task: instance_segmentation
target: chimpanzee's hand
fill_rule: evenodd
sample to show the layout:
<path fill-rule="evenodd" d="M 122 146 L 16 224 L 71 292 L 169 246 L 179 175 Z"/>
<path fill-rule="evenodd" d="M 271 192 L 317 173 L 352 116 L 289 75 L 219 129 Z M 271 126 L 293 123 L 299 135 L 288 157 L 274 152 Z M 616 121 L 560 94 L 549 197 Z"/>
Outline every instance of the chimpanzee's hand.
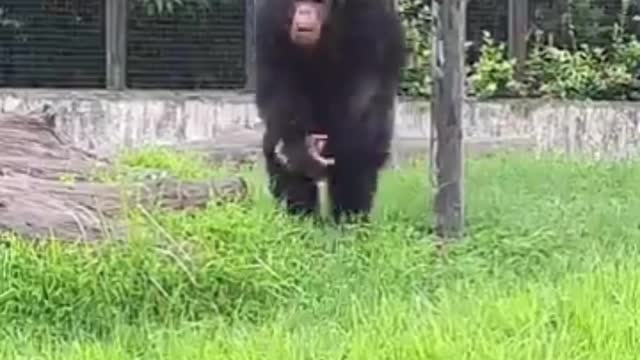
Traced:
<path fill-rule="evenodd" d="M 315 180 L 319 180 L 326 177 L 326 171 L 327 167 L 334 164 L 334 159 L 323 156 L 322 152 L 326 144 L 327 136 L 319 134 L 312 134 L 305 137 L 304 141 L 285 145 L 281 140 L 276 146 L 275 152 L 280 162 L 286 166 L 289 171 L 302 174 Z"/>
<path fill-rule="evenodd" d="M 308 151 L 312 158 L 322 165 L 326 167 L 330 165 L 334 165 L 336 161 L 332 158 L 328 158 L 322 155 L 324 149 L 328 140 L 328 136 L 324 134 L 312 134 L 306 137 Z"/>

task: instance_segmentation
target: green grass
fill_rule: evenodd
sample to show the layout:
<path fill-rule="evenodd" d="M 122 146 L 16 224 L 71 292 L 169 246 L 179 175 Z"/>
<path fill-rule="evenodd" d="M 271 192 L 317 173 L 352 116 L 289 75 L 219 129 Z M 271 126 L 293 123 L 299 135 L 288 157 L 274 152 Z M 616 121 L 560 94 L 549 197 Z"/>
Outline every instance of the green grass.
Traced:
<path fill-rule="evenodd" d="M 129 241 L 97 245 L 29 244 L 5 235 L 0 255 L 0 359 L 402 359 L 635 359 L 640 351 L 640 236 L 640 164 L 604 164 L 514 155 L 469 161 L 467 168 L 467 239 L 439 257 L 426 230 L 432 218 L 425 164 L 385 172 L 371 226 L 336 228 L 290 218 L 275 208 L 266 192 L 261 168 L 241 170 L 252 183 L 250 198 L 243 202 L 210 206 L 197 214 L 132 213 L 133 231 Z M 138 168 L 160 168 L 180 177 L 197 179 L 233 173 L 231 169 L 210 169 L 196 159 L 155 151 L 124 155 L 121 165 Z"/>

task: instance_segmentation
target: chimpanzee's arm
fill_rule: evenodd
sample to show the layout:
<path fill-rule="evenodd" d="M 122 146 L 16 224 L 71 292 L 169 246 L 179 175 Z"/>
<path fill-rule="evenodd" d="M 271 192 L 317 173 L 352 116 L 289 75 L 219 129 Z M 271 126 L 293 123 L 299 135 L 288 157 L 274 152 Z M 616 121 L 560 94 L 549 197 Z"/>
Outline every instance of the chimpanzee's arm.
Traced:
<path fill-rule="evenodd" d="M 329 142 L 333 141 L 334 150 L 343 162 L 350 158 L 362 159 L 364 154 L 373 155 L 378 152 L 381 157 L 387 152 L 393 133 L 393 124 L 391 119 L 395 94 L 393 83 L 386 80 L 377 73 L 360 71 L 345 79 L 344 88 L 337 94 L 331 117 L 334 121 L 334 130 L 330 136 Z"/>
<path fill-rule="evenodd" d="M 273 152 L 278 141 L 282 141 L 289 147 L 302 147 L 311 119 L 307 118 L 311 115 L 310 102 L 302 96 L 300 91 L 300 84 L 291 62 L 291 48 L 289 44 L 288 32 L 283 30 L 288 21 L 287 17 L 290 5 L 287 1 L 273 1 L 268 4 L 261 2 L 256 21 L 257 34 L 256 49 L 257 80 L 256 85 L 256 104 L 266 129 L 266 136 L 272 141 L 265 141 L 265 155 L 269 155 Z"/>
<path fill-rule="evenodd" d="M 268 66 L 262 65 L 261 73 L 257 83 L 256 102 L 265 125 L 265 135 L 263 143 L 263 151 L 266 157 L 275 156 L 275 146 L 282 140 L 283 146 L 282 151 L 287 159 L 287 165 L 291 171 L 300 173 L 315 179 L 324 175 L 325 168 L 312 157 L 306 143 L 306 138 L 312 130 L 312 114 L 310 102 L 303 94 L 299 85 L 299 81 L 291 71 L 283 66 Z"/>
<path fill-rule="evenodd" d="M 356 24 L 345 36 L 342 51 L 345 55 L 345 67 L 341 90 L 336 94 L 332 114 L 338 125 L 335 132 L 339 136 L 349 136 L 353 141 L 339 141 L 342 155 L 361 152 L 386 152 L 392 136 L 393 123 L 390 119 L 401 73 L 405 59 L 405 47 L 402 29 L 396 18 L 385 11 L 378 9 L 362 15 L 356 19 Z"/>

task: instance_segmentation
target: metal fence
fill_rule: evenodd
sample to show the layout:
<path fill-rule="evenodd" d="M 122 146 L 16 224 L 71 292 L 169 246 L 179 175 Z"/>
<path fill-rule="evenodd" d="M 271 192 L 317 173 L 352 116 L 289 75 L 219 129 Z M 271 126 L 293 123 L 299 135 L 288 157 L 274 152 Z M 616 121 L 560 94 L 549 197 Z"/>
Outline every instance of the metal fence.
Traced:
<path fill-rule="evenodd" d="M 103 37 L 103 24 L 104 4 L 103 0 L 66 1 L 62 0 L 43 1 L 39 0 L 0 0 L 0 86 L 25 87 L 105 87 L 105 49 Z"/>
<path fill-rule="evenodd" d="M 614 24 L 625 17 L 630 18 L 638 13 L 632 6 L 627 8 L 636 12 L 624 14 L 624 3 L 633 5 L 634 2 L 640 4 L 639 0 L 526 0 L 528 22 L 527 27 L 531 35 L 539 30 L 547 36 L 553 38 L 554 44 L 560 46 L 571 43 L 586 44 L 594 46 L 606 46 L 611 40 L 610 36 Z M 509 4 L 511 0 L 473 0 L 468 3 L 466 35 L 468 41 L 472 44 L 467 60 L 471 62 L 475 61 L 479 55 L 479 50 L 482 43 L 483 32 L 488 32 L 493 39 L 502 42 L 508 42 L 510 21 Z M 637 30 L 632 29 L 634 22 L 627 21 L 627 29 L 639 34 Z M 536 37 L 530 35 L 527 41 L 532 41 Z"/>
<path fill-rule="evenodd" d="M 251 63 L 252 51 L 251 41 L 255 31 L 251 26 L 255 0 L 0 0 L 0 87 L 99 88 L 166 89 L 238 89 L 250 86 L 252 75 Z M 467 12 L 467 39 L 472 42 L 468 60 L 472 61 L 477 57 L 483 31 L 489 31 L 494 39 L 506 42 L 509 35 L 509 0 L 474 0 L 469 2 Z M 562 20 L 570 0 L 528 0 L 528 16 L 529 28 L 539 28 L 562 37 Z M 601 19 L 598 25 L 608 26 L 618 19 L 624 2 L 630 0 L 581 0 L 590 7 L 581 13 L 583 29 L 576 29 L 575 33 L 588 37 L 592 35 L 590 31 L 598 28 L 590 17 Z M 603 37 L 577 40 L 591 42 L 609 40 Z"/>
<path fill-rule="evenodd" d="M 145 1 L 137 1 L 129 13 L 127 40 L 127 87 L 134 88 L 209 89 L 240 88 L 245 85 L 245 5 L 245 0 L 225 1 L 219 0 L 206 3 L 194 3 L 190 6 L 182 6 L 171 12 L 160 13 L 150 12 Z"/>
<path fill-rule="evenodd" d="M 467 15 L 466 38 L 472 45 L 469 49 L 467 58 L 467 62 L 475 62 L 479 56 L 479 53 L 482 42 L 483 32 L 487 32 L 495 39 L 499 41 L 506 42 L 508 37 L 508 0 L 478 0 L 469 2 L 467 8 Z"/>
<path fill-rule="evenodd" d="M 116 1 L 125 4 L 126 30 L 120 29 L 126 40 L 125 65 L 126 86 L 135 89 L 232 89 L 245 87 L 245 1 L 239 0 L 178 1 L 172 0 L 0 0 L 0 87 L 103 88 L 107 87 L 107 40 L 109 28 L 107 5 Z"/>

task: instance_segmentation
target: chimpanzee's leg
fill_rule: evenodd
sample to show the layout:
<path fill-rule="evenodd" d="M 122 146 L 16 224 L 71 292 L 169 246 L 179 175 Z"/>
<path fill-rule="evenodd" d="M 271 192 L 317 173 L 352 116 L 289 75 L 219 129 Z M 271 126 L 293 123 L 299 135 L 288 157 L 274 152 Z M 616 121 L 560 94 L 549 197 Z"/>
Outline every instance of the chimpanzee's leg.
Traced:
<path fill-rule="evenodd" d="M 329 189 L 332 200 L 333 210 L 333 215 L 336 221 L 355 219 L 367 220 L 373 205 L 373 200 L 377 189 L 378 177 L 379 179 L 378 169 L 374 167 L 365 167 L 347 164 L 337 162 L 330 172 Z"/>
<path fill-rule="evenodd" d="M 269 186 L 271 194 L 279 201 L 285 201 L 287 210 L 290 214 L 301 215 L 307 215 L 313 213 L 316 208 L 317 190 L 314 182 L 301 176 L 292 174 L 281 164 L 275 158 L 269 157 L 266 160 L 267 171 L 269 178 Z"/>

